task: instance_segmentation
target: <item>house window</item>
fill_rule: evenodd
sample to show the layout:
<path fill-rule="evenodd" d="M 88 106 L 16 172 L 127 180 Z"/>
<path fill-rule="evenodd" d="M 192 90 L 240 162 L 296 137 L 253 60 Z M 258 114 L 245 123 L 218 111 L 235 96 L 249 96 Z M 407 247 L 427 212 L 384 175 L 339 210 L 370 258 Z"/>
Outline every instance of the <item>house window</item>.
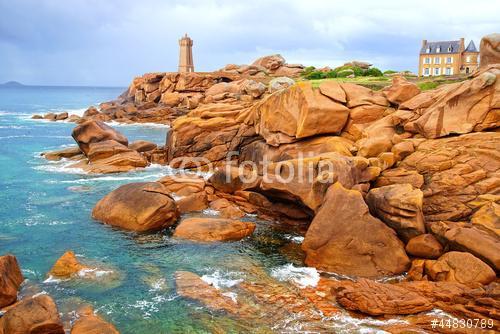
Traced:
<path fill-rule="evenodd" d="M 466 57 L 466 61 L 467 63 L 471 62 L 471 57 L 469 56 Z"/>
<path fill-rule="evenodd" d="M 424 73 L 423 74 L 427 76 L 429 75 L 429 68 L 424 68 Z"/>
<path fill-rule="evenodd" d="M 435 68 L 434 75 L 440 75 L 440 68 Z"/>
<path fill-rule="evenodd" d="M 427 57 L 424 59 L 424 63 L 426 64 L 430 64 L 430 59 L 431 58 Z"/>
<path fill-rule="evenodd" d="M 451 75 L 452 73 L 451 68 L 447 67 L 449 68 L 446 68 L 445 73 L 447 75 Z"/>
<path fill-rule="evenodd" d="M 446 59 L 446 63 L 449 64 L 451 64 L 453 60 L 453 58 L 451 57 L 447 57 Z"/>
<path fill-rule="evenodd" d="M 451 52 L 452 51 L 452 47 L 450 45 L 448 48 L 448 52 Z"/>
<path fill-rule="evenodd" d="M 441 52 L 441 48 L 439 45 L 436 50 L 436 53 L 440 53 Z"/>
<path fill-rule="evenodd" d="M 427 46 L 426 53 L 430 53 L 431 50 L 429 46 L 428 48 Z"/>
<path fill-rule="evenodd" d="M 440 57 L 435 57 L 434 62 L 436 64 L 440 64 Z"/>

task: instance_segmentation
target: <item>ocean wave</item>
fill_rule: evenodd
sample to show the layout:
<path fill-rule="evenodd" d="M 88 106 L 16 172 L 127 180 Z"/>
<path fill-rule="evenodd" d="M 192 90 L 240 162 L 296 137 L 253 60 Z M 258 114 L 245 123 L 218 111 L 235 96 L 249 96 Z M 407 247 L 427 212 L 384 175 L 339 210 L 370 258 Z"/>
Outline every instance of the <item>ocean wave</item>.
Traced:
<path fill-rule="evenodd" d="M 164 290 L 166 287 L 166 282 L 165 278 L 161 278 L 152 282 L 150 286 L 149 292 L 152 292 Z"/>
<path fill-rule="evenodd" d="M 62 159 L 61 161 L 53 162 L 49 162 L 49 163 L 45 165 L 41 165 L 33 167 L 33 169 L 46 172 L 60 173 L 71 174 L 89 174 L 83 170 L 84 169 L 73 167 L 69 167 L 77 162 L 73 161 L 70 161 Z"/>
<path fill-rule="evenodd" d="M 229 288 L 243 282 L 243 280 L 241 277 L 242 273 L 236 272 L 229 272 L 222 274 L 218 269 L 212 273 L 201 276 L 202 280 L 218 289 L 225 288 Z"/>
<path fill-rule="evenodd" d="M 29 127 L 17 125 L 9 125 L 7 126 L 0 126 L 0 129 L 26 129 Z"/>
<path fill-rule="evenodd" d="M 132 304 L 130 304 L 127 306 L 137 309 L 141 311 L 144 318 L 149 318 L 155 313 L 159 312 L 160 308 L 160 305 L 166 302 L 172 301 L 179 296 L 174 295 L 170 296 L 166 296 L 161 294 L 162 295 L 154 295 L 151 299 L 147 299 L 139 300 Z"/>
<path fill-rule="evenodd" d="M 311 267 L 296 267 L 292 264 L 286 264 L 286 265 L 271 269 L 271 276 L 275 278 L 280 281 L 288 281 L 293 283 L 297 285 L 301 288 L 304 288 L 308 286 L 316 286 L 319 281 L 320 276 L 319 272 L 315 268 Z"/>

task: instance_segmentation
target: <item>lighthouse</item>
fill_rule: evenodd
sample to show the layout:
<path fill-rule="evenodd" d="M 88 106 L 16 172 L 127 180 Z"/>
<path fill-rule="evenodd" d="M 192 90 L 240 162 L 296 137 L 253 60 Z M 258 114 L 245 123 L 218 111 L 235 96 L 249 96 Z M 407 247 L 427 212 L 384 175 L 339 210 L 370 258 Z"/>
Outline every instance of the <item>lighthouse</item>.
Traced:
<path fill-rule="evenodd" d="M 194 66 L 193 62 L 192 49 L 193 41 L 186 33 L 179 41 L 180 50 L 179 51 L 179 63 L 178 72 L 194 72 Z"/>

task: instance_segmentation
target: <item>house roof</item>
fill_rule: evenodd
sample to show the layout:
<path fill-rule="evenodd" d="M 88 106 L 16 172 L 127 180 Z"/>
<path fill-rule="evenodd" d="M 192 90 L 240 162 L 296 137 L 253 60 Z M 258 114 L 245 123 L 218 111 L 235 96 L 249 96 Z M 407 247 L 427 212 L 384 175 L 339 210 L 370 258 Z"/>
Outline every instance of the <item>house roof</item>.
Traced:
<path fill-rule="evenodd" d="M 445 41 L 431 42 L 427 42 L 421 49 L 420 54 L 451 54 L 458 53 L 460 48 L 460 42 L 459 40 L 455 40 L 453 41 Z M 440 47 L 440 53 L 436 52 L 437 48 Z M 430 52 L 428 53 L 426 48 L 430 48 Z M 449 47 L 451 47 L 451 51 L 448 51 Z"/>
<path fill-rule="evenodd" d="M 471 40 L 468 45 L 466 49 L 465 48 L 464 52 L 478 52 L 478 51 L 473 41 Z"/>

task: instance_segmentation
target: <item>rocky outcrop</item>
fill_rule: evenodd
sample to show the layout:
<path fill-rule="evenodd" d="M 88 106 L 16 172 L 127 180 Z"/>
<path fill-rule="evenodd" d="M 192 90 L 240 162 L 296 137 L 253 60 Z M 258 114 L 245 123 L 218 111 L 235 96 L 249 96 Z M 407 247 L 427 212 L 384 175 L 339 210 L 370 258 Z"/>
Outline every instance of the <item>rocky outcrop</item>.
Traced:
<path fill-rule="evenodd" d="M 463 134 L 498 127 L 500 124 L 500 115 L 499 110 L 500 106 L 499 99 L 494 97 L 500 90 L 500 70 L 490 70 L 482 73 L 470 80 L 455 84 L 451 86 L 436 99 L 429 107 L 424 110 L 422 115 L 417 120 L 409 122 L 405 125 L 405 129 L 411 131 L 415 131 L 427 138 L 436 138 L 443 137 L 450 134 Z"/>
<path fill-rule="evenodd" d="M 481 40 L 480 47 L 480 67 L 483 68 L 489 65 L 494 64 L 500 64 L 500 33 L 494 33 L 489 35 L 484 36 Z"/>
<path fill-rule="evenodd" d="M 167 188 L 158 182 L 147 182 L 145 183 L 132 183 L 121 186 L 104 197 L 97 203 L 92 212 L 93 218 L 107 224 L 121 228 L 140 232 L 158 230 L 173 225 L 177 220 L 179 213 L 175 202 Z"/>
<path fill-rule="evenodd" d="M 0 332 L 6 334 L 65 334 L 65 333 L 56 305 L 50 296 L 41 294 L 32 298 L 24 298 L 19 304 L 8 310 L 0 320 Z"/>
<path fill-rule="evenodd" d="M 425 272 L 432 281 L 449 281 L 458 282 L 464 284 L 478 283 L 486 285 L 490 283 L 496 279 L 496 274 L 488 265 L 470 253 L 464 252 L 447 252 L 436 260 L 429 260 L 425 261 Z"/>
<path fill-rule="evenodd" d="M 368 207 L 365 203 L 360 192 L 346 189 L 339 183 L 335 183 L 327 191 L 322 205 L 314 218 L 306 234 L 302 247 L 306 254 L 305 264 L 327 271 L 331 271 L 342 274 L 366 277 L 377 277 L 402 273 L 408 269 L 410 262 L 405 252 L 403 243 L 397 238 L 395 232 L 379 220 L 370 215 Z"/>
<path fill-rule="evenodd" d="M 119 331 L 111 324 L 107 322 L 101 317 L 95 314 L 94 310 L 89 306 L 83 307 L 77 311 L 78 319 L 74 323 L 71 329 L 70 334 L 119 334 Z"/>
<path fill-rule="evenodd" d="M 332 291 L 340 305 L 352 311 L 358 311 L 372 316 L 403 314 L 413 314 L 434 308 L 438 308 L 459 318 L 489 320 L 492 325 L 488 328 L 499 330 L 500 323 L 497 319 L 496 315 L 500 307 L 496 301 L 499 288 L 499 284 L 493 283 L 486 287 L 474 288 L 455 282 L 430 282 L 426 281 L 416 282 L 406 282 L 394 284 L 374 282 L 364 279 L 360 279 L 356 282 L 346 280 L 338 282 Z"/>
<path fill-rule="evenodd" d="M 418 235 L 425 233 L 424 220 L 422 210 L 423 194 L 420 189 L 415 189 L 409 184 L 397 184 L 373 189 L 369 191 L 366 197 L 366 201 L 373 215 L 378 217 L 390 227 L 394 229 L 405 242 Z"/>
<path fill-rule="evenodd" d="M 21 284 L 24 280 L 24 278 L 17 261 L 16 257 L 12 255 L 8 254 L 6 255 L 0 256 L 0 309 L 13 303 L 17 300 L 17 295 Z"/>
<path fill-rule="evenodd" d="M 500 165 L 500 155 L 497 148 L 500 138 L 500 134 L 495 132 L 484 132 L 440 139 L 415 141 L 416 145 L 415 152 L 403 159 L 396 168 L 387 171 L 377 180 L 376 185 L 382 185 L 396 183 L 410 183 L 422 190 L 424 195 L 423 204 L 423 210 L 426 221 L 453 220 L 457 221 L 469 219 L 475 208 L 485 202 L 481 198 L 489 194 L 494 195 L 498 190 L 498 185 Z"/>
<path fill-rule="evenodd" d="M 269 92 L 272 93 L 288 88 L 295 84 L 294 80 L 288 77 L 276 77 L 278 78 L 274 78 L 269 82 L 268 87 Z"/>
<path fill-rule="evenodd" d="M 279 91 L 271 95 L 253 107 L 251 124 L 254 124 L 256 133 L 261 135 L 269 145 L 278 146 L 285 143 L 290 143 L 300 139 L 316 135 L 325 134 L 339 133 L 345 125 L 349 113 L 348 108 L 324 95 L 318 89 L 313 89 L 311 83 L 301 82 L 287 89 Z M 325 118 L 330 121 L 324 122 Z"/>
<path fill-rule="evenodd" d="M 429 225 L 430 232 L 434 234 L 440 241 L 452 250 L 465 251 L 470 253 L 484 261 L 493 268 L 496 272 L 500 272 L 500 241 L 498 236 L 487 232 L 474 226 L 474 225 L 466 223 L 446 222 L 434 222 Z"/>
<path fill-rule="evenodd" d="M 341 281 L 333 290 L 337 300 L 342 306 L 349 310 L 353 310 L 374 316 L 383 315 L 396 315 L 412 314 L 430 310 L 434 307 L 431 301 L 423 296 L 402 286 L 380 283 L 366 279 L 360 279 L 356 282 L 346 281 Z"/>
<path fill-rule="evenodd" d="M 121 144 L 128 147 L 128 141 L 126 137 L 122 134 L 111 127 L 100 121 L 95 121 L 91 120 L 81 124 L 73 129 L 72 136 L 77 143 L 83 153 L 87 155 L 90 149 L 90 144 L 99 142 L 107 140 L 112 140 Z"/>
<path fill-rule="evenodd" d="M 236 241 L 244 238 L 252 234 L 255 228 L 255 224 L 251 222 L 247 222 L 227 219 L 211 218 L 186 218 L 177 226 L 174 232 L 174 236 L 179 238 L 197 241 L 209 242 L 214 241 Z"/>
<path fill-rule="evenodd" d="M 62 159 L 71 159 L 77 157 L 81 157 L 82 153 L 82 152 L 79 148 L 79 147 L 74 146 L 76 147 L 70 147 L 60 150 L 48 152 L 45 152 L 41 154 L 45 159 L 52 161 L 58 161 Z"/>

